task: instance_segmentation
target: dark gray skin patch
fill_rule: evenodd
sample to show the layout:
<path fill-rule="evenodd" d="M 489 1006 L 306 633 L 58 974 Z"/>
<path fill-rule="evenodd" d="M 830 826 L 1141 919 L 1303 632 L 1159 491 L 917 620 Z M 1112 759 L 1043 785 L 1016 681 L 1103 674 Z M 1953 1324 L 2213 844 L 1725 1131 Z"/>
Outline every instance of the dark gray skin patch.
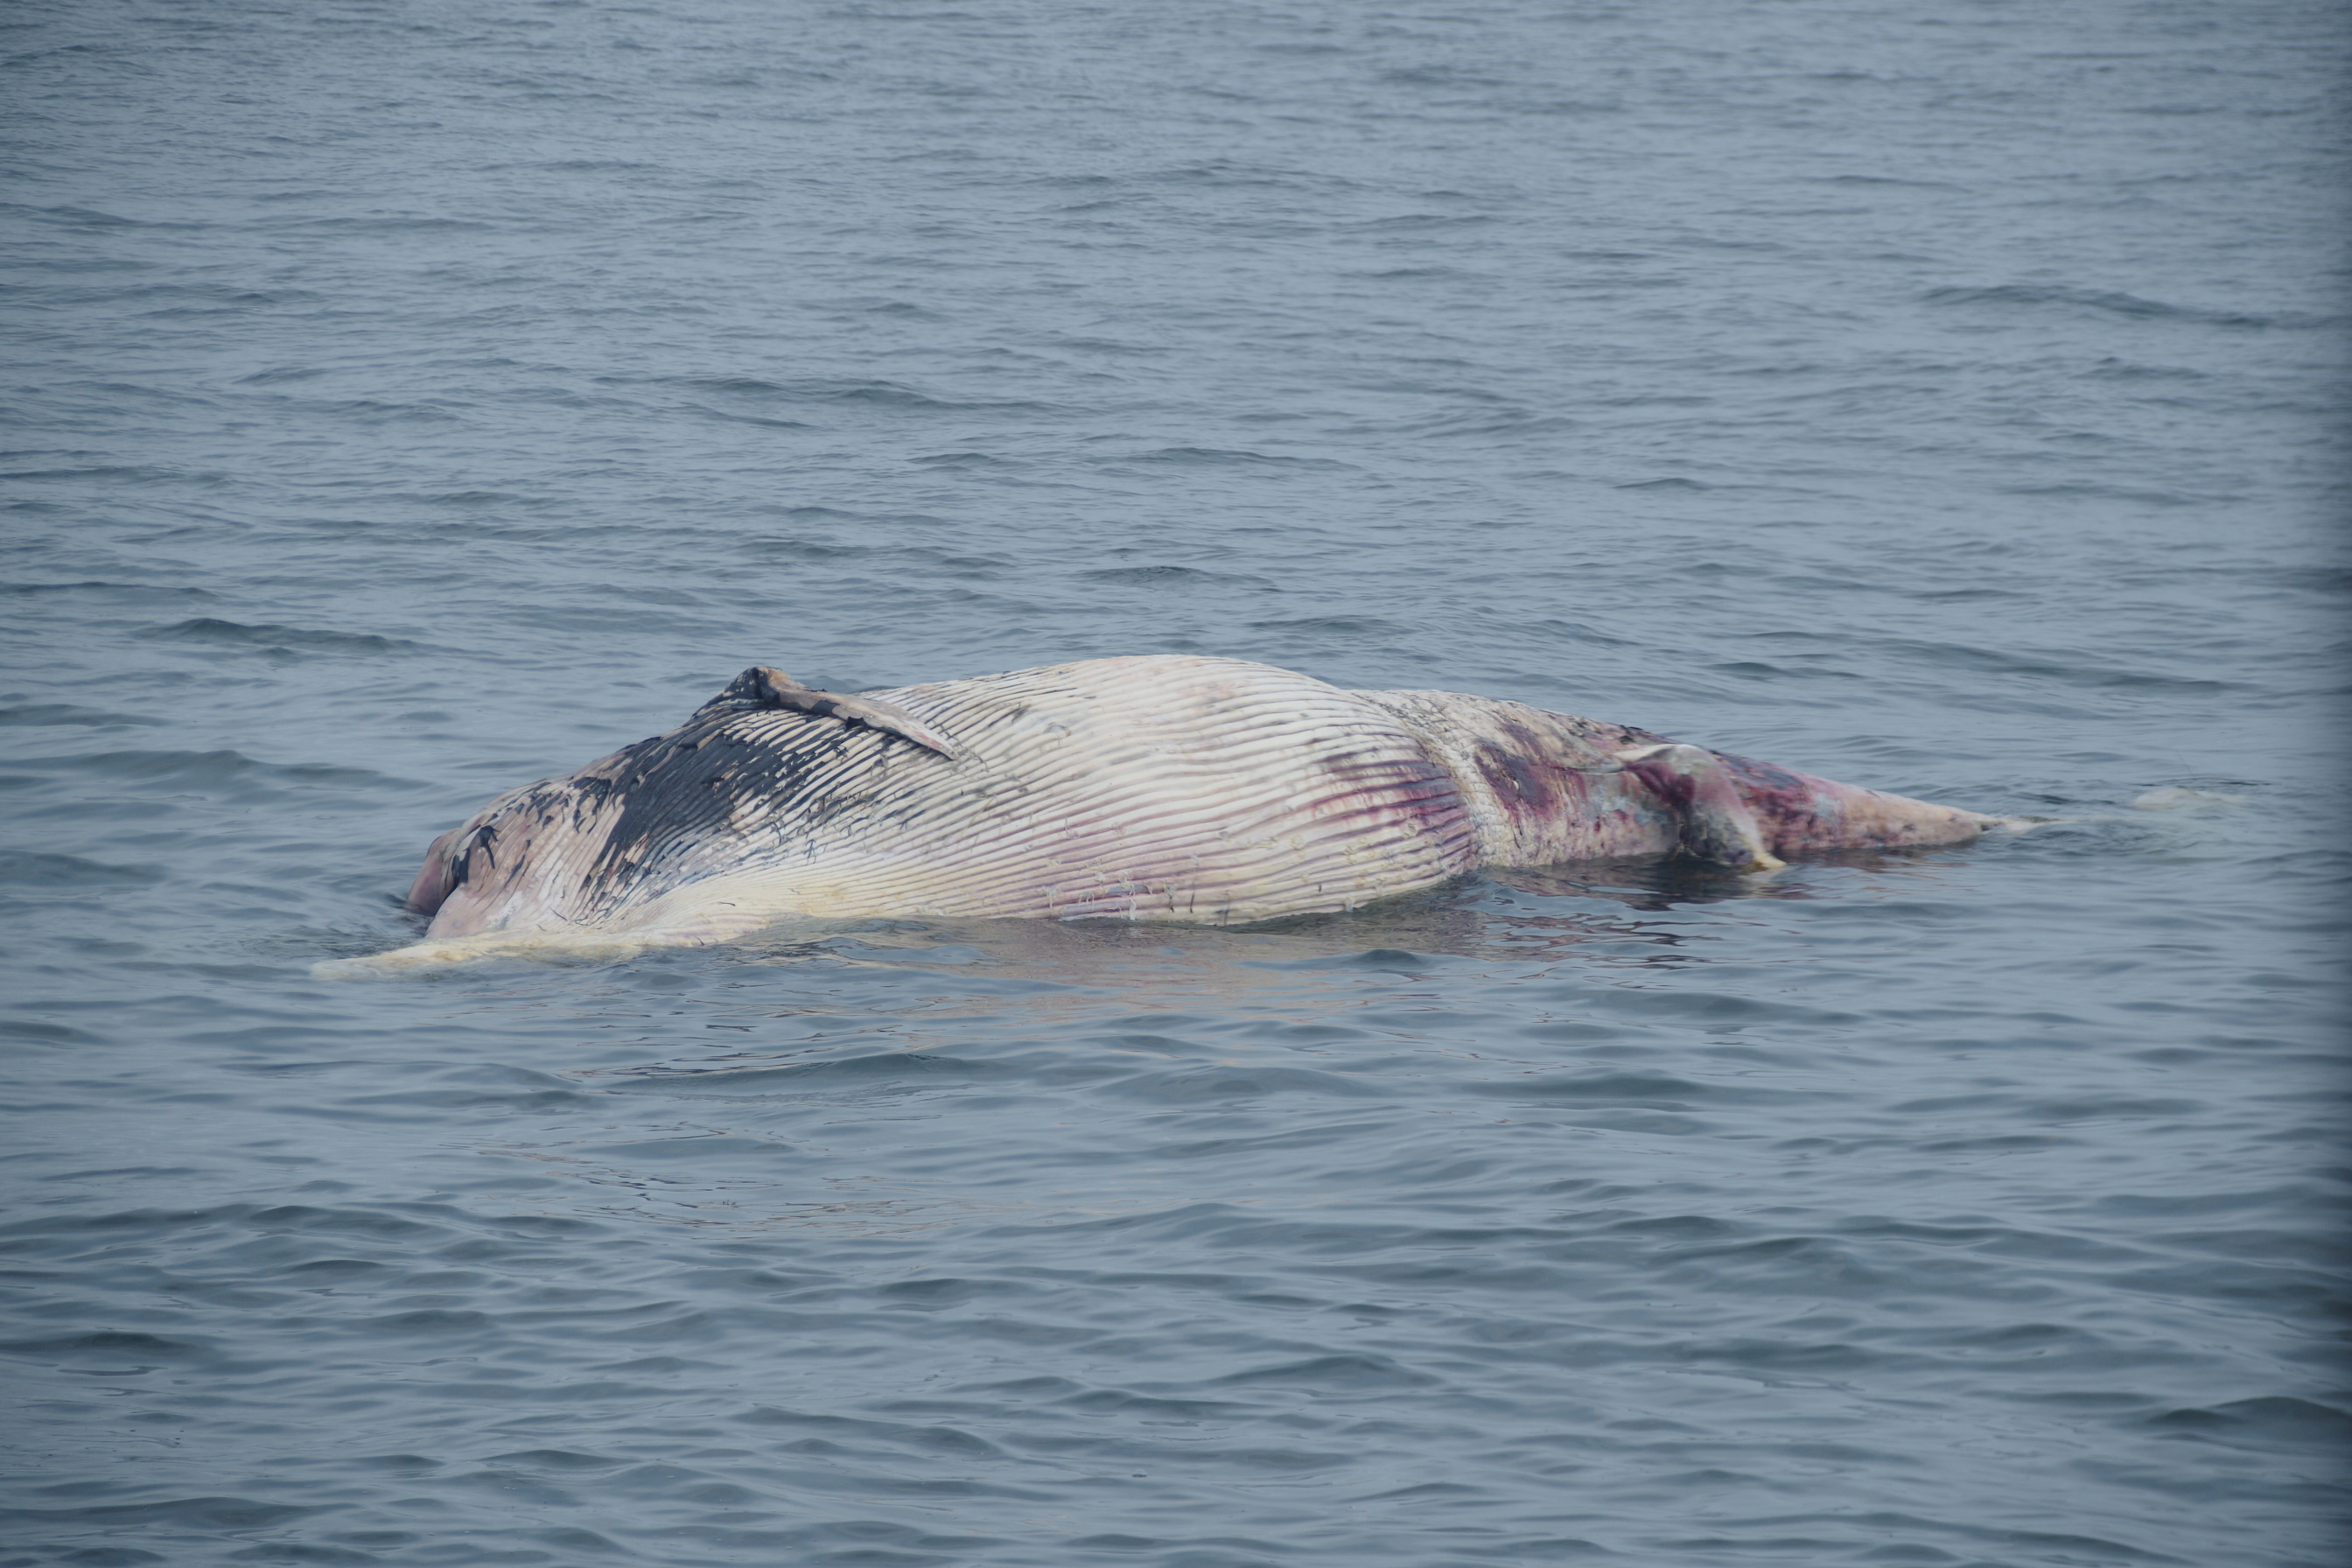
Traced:
<path fill-rule="evenodd" d="M 753 666 L 698 709 L 678 730 L 625 747 L 598 768 L 535 787 L 514 801 L 500 817 L 531 820 L 540 831 L 565 823 L 573 834 L 586 834 L 610 824 L 577 889 L 591 900 L 632 891 L 677 849 L 700 847 L 748 802 L 787 810 L 807 794 L 812 774 L 830 774 L 826 794 L 800 814 L 804 827 L 876 804 L 880 794 L 845 789 L 835 763 L 851 745 L 853 723 L 952 759 L 960 755 L 944 738 L 894 706 L 803 688 L 782 671 Z M 770 737 L 745 734 L 740 724 L 749 715 L 784 710 L 840 722 Z M 485 825 L 464 849 L 450 856 L 453 872 L 434 906 L 464 883 L 474 855 L 487 852 L 495 866 L 497 825 Z"/>
<path fill-rule="evenodd" d="M 465 882 L 477 857 L 480 857 L 492 870 L 497 868 L 496 842 L 499 830 L 494 823 L 486 823 L 474 830 L 460 846 L 455 847 L 451 858 L 450 884 L 453 888 Z"/>
<path fill-rule="evenodd" d="M 786 814 L 804 800 L 798 821 L 811 827 L 835 815 L 875 805 L 890 791 L 886 773 L 838 766 L 850 749 L 870 747 L 850 725 L 818 721 L 779 727 L 761 717 L 784 706 L 723 694 L 702 706 L 679 730 L 627 746 L 588 771 L 526 788 L 506 802 L 489 823 L 438 839 L 411 895 L 410 908 L 428 917 L 469 880 L 476 889 L 528 878 L 533 847 L 542 837 L 562 845 L 595 836 L 596 850 L 577 885 L 575 918 L 593 921 L 599 908 L 643 890 L 647 874 L 667 872 L 682 885 L 724 868 L 724 858 L 706 856 L 711 843 L 747 805 Z M 893 728 L 866 725 L 890 738 L 888 744 L 921 745 Z M 844 779 L 861 775 L 874 778 L 872 789 L 845 788 Z"/>
<path fill-rule="evenodd" d="M 560 787 L 572 797 L 566 802 L 583 826 L 603 809 L 616 809 L 611 827 L 586 875 L 583 886 L 641 871 L 670 843 L 702 843 L 709 829 L 731 817 L 739 802 L 750 799 L 786 804 L 801 796 L 817 766 L 846 751 L 851 739 L 845 730 L 819 737 L 793 736 L 798 744 L 779 745 L 749 737 L 730 728 L 741 711 L 714 711 L 708 704 L 682 730 L 627 747 L 602 776 L 576 776 Z M 835 812 L 867 804 L 869 798 L 839 790 L 838 784 L 826 805 Z"/>

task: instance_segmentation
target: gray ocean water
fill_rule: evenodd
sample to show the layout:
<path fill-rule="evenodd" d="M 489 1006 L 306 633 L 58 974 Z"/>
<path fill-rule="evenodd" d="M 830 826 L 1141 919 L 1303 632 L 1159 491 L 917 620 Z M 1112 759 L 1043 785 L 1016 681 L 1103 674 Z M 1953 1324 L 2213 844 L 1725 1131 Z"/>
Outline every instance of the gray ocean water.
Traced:
<path fill-rule="evenodd" d="M 2335 731 L 2345 594 L 2345 16 L 2324 0 L 1076 3 L 23 0 L 0 16 L 5 128 L 5 987 L 0 1564 L 779 1564 L 1457 1568 L 1499 1563 L 2284 1566 L 2342 1561 L 2344 1090 L 2333 977 L 2347 825 Z M 399 900 L 428 840 L 495 793 L 665 729 L 755 661 L 838 690 L 1164 649 L 1243 656 L 1349 684 L 1503 695 L 2052 826 L 1959 849 L 1808 862 L 1760 879 L 1635 863 L 1497 875 L 1381 908 L 1252 930 L 867 921 L 631 959 L 324 981 L 312 966 L 411 940 Z"/>

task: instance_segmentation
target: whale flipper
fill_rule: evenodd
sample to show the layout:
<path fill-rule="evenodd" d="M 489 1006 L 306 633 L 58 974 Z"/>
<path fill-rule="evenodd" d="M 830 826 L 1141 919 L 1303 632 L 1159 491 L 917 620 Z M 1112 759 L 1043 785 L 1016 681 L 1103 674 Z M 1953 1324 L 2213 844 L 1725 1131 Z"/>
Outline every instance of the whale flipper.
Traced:
<path fill-rule="evenodd" d="M 1715 752 L 1689 743 L 1670 742 L 1628 747 L 1613 754 L 1678 814 L 1681 830 L 1678 851 L 1699 860 L 1743 872 L 1780 869 L 1787 863 L 1771 853 L 1760 823 L 1739 791 L 1729 765 Z"/>
<path fill-rule="evenodd" d="M 905 710 L 889 704 L 805 687 L 786 672 L 765 667 L 751 667 L 736 679 L 723 692 L 704 705 L 705 710 L 724 706 L 740 708 L 789 709 L 819 717 L 859 722 L 902 737 L 953 761 L 961 761 L 962 753 L 951 742 Z"/>

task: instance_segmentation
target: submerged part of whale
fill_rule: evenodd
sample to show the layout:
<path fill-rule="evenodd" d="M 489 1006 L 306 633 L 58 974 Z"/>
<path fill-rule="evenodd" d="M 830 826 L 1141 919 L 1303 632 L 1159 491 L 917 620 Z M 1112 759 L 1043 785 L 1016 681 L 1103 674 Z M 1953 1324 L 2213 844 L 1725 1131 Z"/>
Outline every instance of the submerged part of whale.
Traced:
<path fill-rule="evenodd" d="M 1338 910 L 1435 886 L 1474 869 L 1677 853 L 1733 870 L 1768 870 L 1809 851 L 1948 844 L 1972 838 L 1999 819 L 1816 778 L 1629 728 L 1482 697 L 1426 690 L 1352 691 L 1272 667 L 1227 658 L 1158 656 L 1095 660 L 848 696 L 816 691 L 772 668 L 751 668 L 678 727 L 565 775 L 506 793 L 431 846 L 408 902 L 431 920 L 427 939 L 628 939 L 639 944 L 720 942 L 785 916 L 1113 918 L 1219 924 Z"/>

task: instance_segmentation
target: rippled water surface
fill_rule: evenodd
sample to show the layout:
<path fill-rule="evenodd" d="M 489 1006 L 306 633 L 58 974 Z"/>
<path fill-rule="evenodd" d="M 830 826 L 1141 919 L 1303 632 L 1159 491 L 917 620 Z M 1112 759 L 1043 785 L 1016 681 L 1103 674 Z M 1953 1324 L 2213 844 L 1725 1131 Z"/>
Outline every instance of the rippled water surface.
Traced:
<path fill-rule="evenodd" d="M 7 176 L 6 1019 L 4 1563 L 1224 1565 L 2331 1563 L 2346 1427 L 2334 996 L 2345 820 L 2331 735 L 2341 594 L 2341 16 L 2318 0 L 1555 5 L 877 3 L 26 3 L 0 16 Z M 1354 915 L 1231 931 L 1020 922 L 810 924 L 725 948 L 330 981 L 312 966 L 409 940 L 398 901 L 428 839 L 495 793 L 666 728 L 754 661 L 839 690 L 1167 649 L 1261 658 L 1338 682 L 1509 696 L 2052 826 L 1962 849 L 1808 862 L 1764 879 L 1633 864 L 1506 873 Z"/>

